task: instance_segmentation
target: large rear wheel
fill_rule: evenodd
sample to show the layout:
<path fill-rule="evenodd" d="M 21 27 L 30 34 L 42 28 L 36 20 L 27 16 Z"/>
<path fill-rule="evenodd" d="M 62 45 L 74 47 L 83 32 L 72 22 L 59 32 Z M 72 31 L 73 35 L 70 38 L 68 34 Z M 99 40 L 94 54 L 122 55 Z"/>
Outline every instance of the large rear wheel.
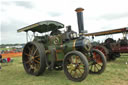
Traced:
<path fill-rule="evenodd" d="M 45 58 L 46 54 L 45 56 L 45 50 L 43 44 L 36 42 L 28 42 L 25 46 L 23 52 L 22 59 L 24 68 L 26 72 L 32 75 L 36 75 L 37 76 L 44 72 L 46 67 Z"/>
<path fill-rule="evenodd" d="M 83 80 L 87 77 L 89 70 L 88 66 L 88 62 L 86 58 L 81 52 L 77 51 L 72 51 L 70 52 L 65 55 L 63 67 L 64 67 L 64 72 L 68 79 L 72 80 L 73 81 L 79 82 Z"/>

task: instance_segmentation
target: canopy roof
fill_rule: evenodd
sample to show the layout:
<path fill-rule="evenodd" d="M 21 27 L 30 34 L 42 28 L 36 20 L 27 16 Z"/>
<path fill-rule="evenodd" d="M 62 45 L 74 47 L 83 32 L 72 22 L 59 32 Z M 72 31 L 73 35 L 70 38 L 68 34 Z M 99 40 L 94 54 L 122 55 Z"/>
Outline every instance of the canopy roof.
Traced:
<path fill-rule="evenodd" d="M 47 21 L 43 21 L 30 25 L 25 27 L 18 30 L 16 31 L 19 32 L 23 32 L 23 31 L 27 32 L 28 31 L 37 32 L 41 33 L 50 31 L 62 28 L 64 28 L 64 24 L 63 24 L 59 22 L 50 20 L 45 20 Z"/>
<path fill-rule="evenodd" d="M 92 33 L 83 34 L 86 36 L 100 36 L 104 35 L 115 34 L 119 33 L 128 32 L 128 27 L 123 28 L 116 29 L 104 31 Z"/>

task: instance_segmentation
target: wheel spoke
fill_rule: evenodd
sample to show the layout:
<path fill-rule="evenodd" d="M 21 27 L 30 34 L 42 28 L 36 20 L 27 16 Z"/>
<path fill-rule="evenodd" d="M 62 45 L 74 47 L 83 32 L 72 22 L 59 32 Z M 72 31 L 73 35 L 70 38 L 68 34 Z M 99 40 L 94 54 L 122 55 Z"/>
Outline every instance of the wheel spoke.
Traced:
<path fill-rule="evenodd" d="M 30 55 L 24 52 L 24 54 L 30 57 Z"/>
<path fill-rule="evenodd" d="M 95 69 L 93 68 L 95 68 L 93 64 L 92 66 L 93 70 L 94 73 L 95 71 Z"/>
<path fill-rule="evenodd" d="M 71 56 L 70 60 L 71 58 L 71 63 L 74 63 L 74 60 L 72 56 Z"/>
<path fill-rule="evenodd" d="M 75 69 L 74 77 L 77 77 L 77 71 Z"/>
<path fill-rule="evenodd" d="M 38 56 L 34 56 L 34 58 L 39 58 L 39 54 Z"/>
<path fill-rule="evenodd" d="M 96 63 L 94 66 L 94 72 L 96 72 Z"/>
<path fill-rule="evenodd" d="M 96 64 L 95 66 L 99 72 L 99 70 L 100 70 L 97 66 Z"/>
<path fill-rule="evenodd" d="M 40 60 L 40 58 L 37 58 L 37 60 Z"/>
<path fill-rule="evenodd" d="M 92 70 L 92 66 L 93 66 L 92 64 L 90 69 Z"/>
<path fill-rule="evenodd" d="M 28 45 L 27 49 L 28 47 L 28 51 L 31 51 L 30 47 Z"/>
<path fill-rule="evenodd" d="M 93 65 L 91 65 L 91 71 L 93 71 Z"/>
<path fill-rule="evenodd" d="M 97 63 L 97 66 L 98 64 L 101 68 L 103 66 Z"/>
<path fill-rule="evenodd" d="M 95 66 L 93 64 L 93 72 L 95 72 Z"/>
<path fill-rule="evenodd" d="M 37 47 L 33 54 L 33 57 L 37 51 Z"/>
<path fill-rule="evenodd" d="M 30 64 L 31 62 L 29 59 L 26 63 L 25 61 L 26 64 Z"/>
<path fill-rule="evenodd" d="M 78 69 L 82 76 L 82 74 L 83 74 L 79 68 Z"/>
<path fill-rule="evenodd" d="M 85 65 L 84 67 L 84 64 L 81 63 L 81 65 L 80 63 L 78 68 L 80 69 L 84 69 Z"/>
<path fill-rule="evenodd" d="M 79 66 L 83 66 L 84 68 L 84 64 L 82 63 L 80 63 Z"/>
<path fill-rule="evenodd" d="M 36 60 L 33 61 L 37 63 L 40 64 L 40 62 Z"/>
<path fill-rule="evenodd" d="M 73 70 L 71 68 L 70 74 L 72 74 Z"/>
<path fill-rule="evenodd" d="M 75 63 L 77 64 L 78 63 L 77 58 L 78 60 L 78 56 L 75 56 Z"/>
<path fill-rule="evenodd" d="M 83 69 L 85 68 L 79 67 L 79 69 Z"/>
<path fill-rule="evenodd" d="M 32 46 L 32 48 L 30 52 L 31 56 L 33 54 L 34 46 Z"/>

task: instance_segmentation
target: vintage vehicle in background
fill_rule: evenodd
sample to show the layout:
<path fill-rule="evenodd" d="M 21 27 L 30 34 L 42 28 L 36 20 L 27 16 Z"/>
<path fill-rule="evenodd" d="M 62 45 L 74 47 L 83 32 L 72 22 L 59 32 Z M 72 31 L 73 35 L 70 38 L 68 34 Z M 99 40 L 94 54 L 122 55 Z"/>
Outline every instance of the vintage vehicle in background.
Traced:
<path fill-rule="evenodd" d="M 86 36 L 92 36 L 93 38 L 99 36 L 108 35 L 122 33 L 123 34 L 123 38 L 121 40 L 120 37 L 117 41 L 112 38 L 110 38 L 110 37 L 106 39 L 103 43 L 98 43 L 96 46 L 96 44 L 92 47 L 100 50 L 101 50 L 107 58 L 107 60 L 114 60 L 119 57 L 120 57 L 120 53 L 128 53 L 128 38 L 127 40 L 128 34 L 128 27 L 123 27 L 125 28 L 122 28 L 110 30 L 99 32 L 91 33 L 83 34 Z"/>
<path fill-rule="evenodd" d="M 106 65 L 106 59 L 103 53 L 100 51 L 96 49 L 92 49 L 92 46 L 89 39 L 88 39 L 84 36 L 83 35 L 84 31 L 83 20 L 83 15 L 82 11 L 85 10 L 82 8 L 78 8 L 75 10 L 77 13 L 78 24 L 79 30 L 79 34 L 75 33 L 77 32 L 72 31 L 71 26 L 67 26 L 67 30 L 64 32 L 60 31 L 61 28 L 64 28 L 64 24 L 61 23 L 56 21 L 48 20 L 39 22 L 23 28 L 22 28 L 16 31 L 21 32 L 26 32 L 28 36 L 28 31 L 32 31 L 33 33 L 34 39 L 26 43 L 26 44 L 23 50 L 22 58 L 23 64 L 25 71 L 29 74 L 35 75 L 37 76 L 43 73 L 44 73 L 45 69 L 56 70 L 60 70 L 64 69 L 64 72 L 68 79 L 79 82 L 83 80 L 87 77 L 88 73 L 100 74 L 105 71 Z M 39 36 L 38 36 L 35 34 L 38 33 L 43 34 Z"/>

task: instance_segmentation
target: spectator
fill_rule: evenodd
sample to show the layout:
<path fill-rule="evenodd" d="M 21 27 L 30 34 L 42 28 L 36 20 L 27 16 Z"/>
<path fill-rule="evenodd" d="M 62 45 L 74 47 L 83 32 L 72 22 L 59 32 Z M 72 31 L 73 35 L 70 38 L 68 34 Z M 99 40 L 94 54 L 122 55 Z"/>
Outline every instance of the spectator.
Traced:
<path fill-rule="evenodd" d="M 2 59 L 2 55 L 0 53 L 0 62 Z"/>
<path fill-rule="evenodd" d="M 0 53 L 0 69 L 1 71 L 1 67 L 2 59 L 2 55 Z"/>
<path fill-rule="evenodd" d="M 120 43 L 121 39 L 119 37 L 117 42 Z"/>

